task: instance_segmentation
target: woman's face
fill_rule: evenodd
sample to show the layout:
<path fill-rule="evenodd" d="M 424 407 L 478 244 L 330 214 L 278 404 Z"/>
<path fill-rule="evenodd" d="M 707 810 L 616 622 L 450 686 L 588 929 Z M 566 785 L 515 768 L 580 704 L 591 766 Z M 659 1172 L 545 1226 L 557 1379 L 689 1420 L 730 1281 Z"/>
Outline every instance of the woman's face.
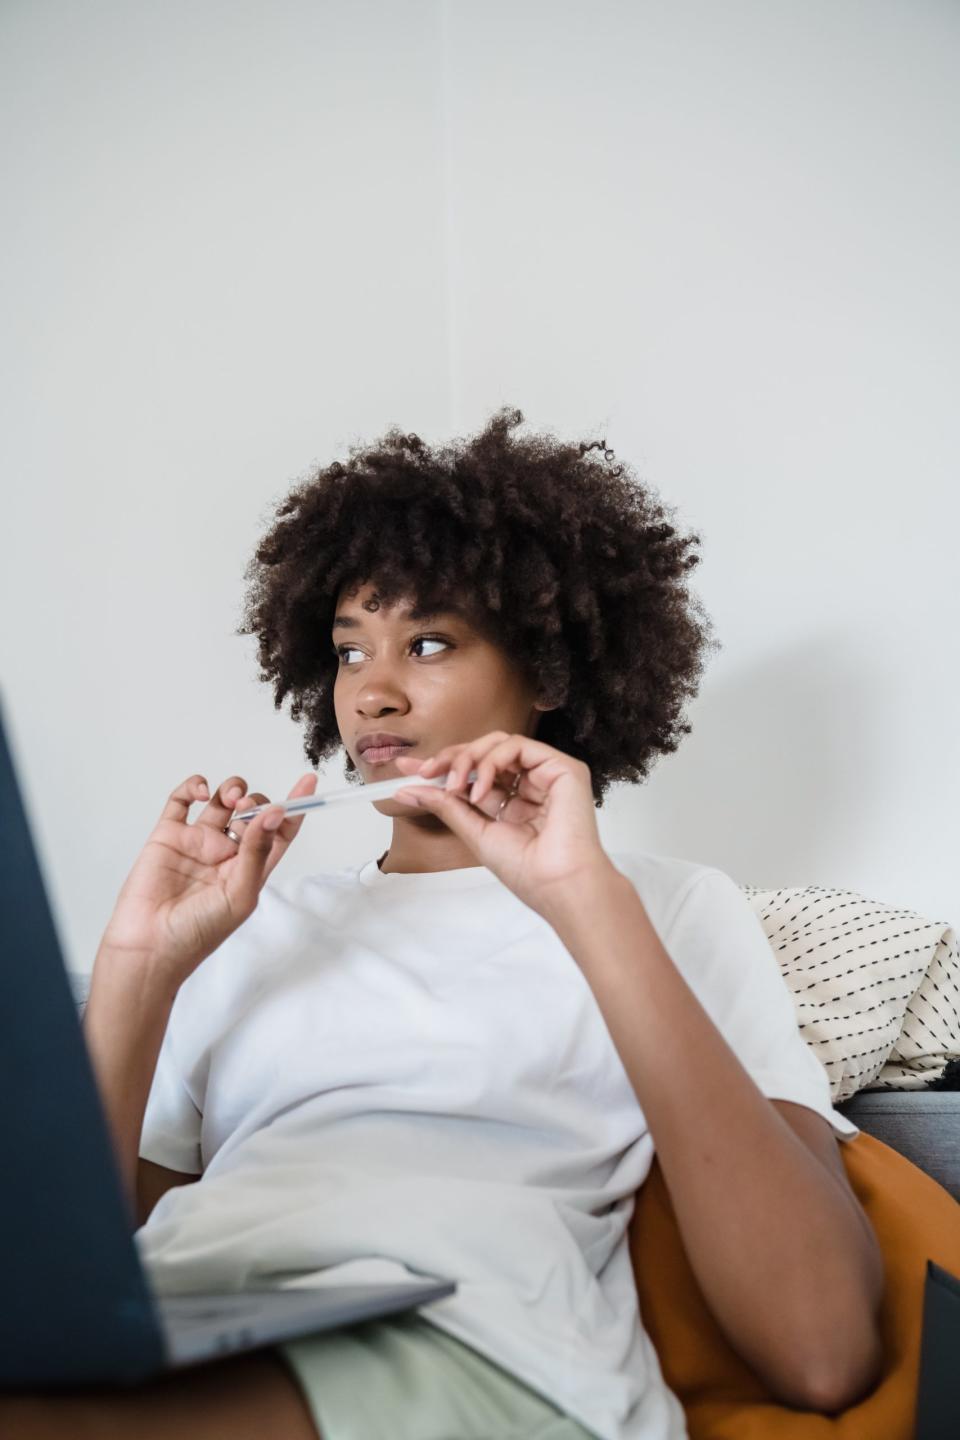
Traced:
<path fill-rule="evenodd" d="M 445 747 L 465 742 L 494 730 L 534 735 L 542 706 L 536 706 L 534 689 L 502 650 L 472 625 L 464 612 L 450 611 L 422 616 L 404 600 L 388 611 L 380 602 L 373 584 L 366 584 L 351 594 L 343 590 L 338 599 L 330 639 L 340 653 L 334 689 L 335 716 L 345 748 L 366 784 L 400 775 L 393 761 L 397 752 L 427 758 Z M 410 747 L 400 751 L 362 750 L 363 739 L 378 731 L 402 738 Z M 381 814 L 398 815 L 415 814 L 415 807 L 390 799 L 374 803 Z"/>

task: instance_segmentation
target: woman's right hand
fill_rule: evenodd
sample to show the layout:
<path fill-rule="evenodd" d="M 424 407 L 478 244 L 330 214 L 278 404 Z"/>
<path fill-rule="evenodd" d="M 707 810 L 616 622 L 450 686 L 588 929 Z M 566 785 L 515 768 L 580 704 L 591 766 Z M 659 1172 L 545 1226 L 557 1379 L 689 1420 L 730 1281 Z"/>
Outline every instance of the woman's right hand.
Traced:
<path fill-rule="evenodd" d="M 204 778 L 196 774 L 172 792 L 158 822 L 124 884 L 99 948 L 125 957 L 128 963 L 148 968 L 179 985 L 254 911 L 263 885 L 299 831 L 305 815 L 283 819 L 284 812 L 276 806 L 230 828 L 243 835 L 239 844 L 223 832 L 241 801 L 243 811 L 269 802 L 262 793 L 245 794 L 246 782 L 236 775 L 223 782 L 193 824 L 186 823 L 191 803 L 207 798 Z M 298 779 L 287 798 L 314 794 L 318 776 L 312 772 Z M 272 815 L 282 818 L 278 829 L 268 829 L 265 823 Z"/>

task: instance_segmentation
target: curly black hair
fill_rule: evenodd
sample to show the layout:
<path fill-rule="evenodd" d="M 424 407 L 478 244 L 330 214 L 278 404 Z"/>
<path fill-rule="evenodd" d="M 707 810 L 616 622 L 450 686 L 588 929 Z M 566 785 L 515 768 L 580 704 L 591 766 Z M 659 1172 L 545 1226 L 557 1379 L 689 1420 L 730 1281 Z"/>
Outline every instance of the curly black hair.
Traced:
<path fill-rule="evenodd" d="M 505 649 L 535 687 L 538 700 L 558 706 L 541 714 L 536 738 L 588 764 L 597 807 L 612 781 L 640 782 L 657 753 L 672 753 L 692 726 L 683 722 L 683 702 L 697 693 L 707 649 L 723 647 L 711 637 L 712 623 L 683 581 L 698 561 L 699 534 L 682 535 L 664 518 L 668 511 L 602 441 L 564 444 L 548 433 L 519 438 L 510 433 L 525 422 L 521 411 L 503 407 L 475 437 L 435 448 L 393 426 L 373 445 L 353 445 L 346 462 L 335 461 L 296 485 L 287 495 L 244 573 L 248 582 L 239 634 L 259 637 L 260 680 L 274 683 L 275 709 L 292 693 L 292 719 L 308 718 L 304 751 L 315 767 L 342 744 L 332 699 L 338 662 L 329 637 L 338 594 L 372 581 L 386 607 L 405 597 L 434 609 L 455 599 L 469 611 L 477 628 Z M 347 779 L 358 772 L 347 754 Z"/>

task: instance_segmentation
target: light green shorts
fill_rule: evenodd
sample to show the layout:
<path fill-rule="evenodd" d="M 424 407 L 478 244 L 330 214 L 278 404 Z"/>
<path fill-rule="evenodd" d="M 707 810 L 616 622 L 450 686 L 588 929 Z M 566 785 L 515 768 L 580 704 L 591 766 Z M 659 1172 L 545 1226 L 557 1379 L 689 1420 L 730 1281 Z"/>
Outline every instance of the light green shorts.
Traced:
<path fill-rule="evenodd" d="M 322 1440 L 595 1440 L 594 1434 L 499 1366 L 412 1312 L 285 1341 L 274 1348 L 292 1371 L 306 1400 Z"/>

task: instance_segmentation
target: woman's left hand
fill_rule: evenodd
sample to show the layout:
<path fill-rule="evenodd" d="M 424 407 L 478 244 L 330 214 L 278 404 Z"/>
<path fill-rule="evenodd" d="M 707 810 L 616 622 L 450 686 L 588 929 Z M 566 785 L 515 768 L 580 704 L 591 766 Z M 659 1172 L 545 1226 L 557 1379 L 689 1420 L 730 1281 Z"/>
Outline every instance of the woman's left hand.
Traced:
<path fill-rule="evenodd" d="M 496 730 L 471 741 L 446 747 L 427 760 L 401 755 L 393 762 L 401 772 L 430 779 L 447 771 L 447 788 L 411 785 L 395 792 L 394 799 L 420 806 L 438 816 L 503 883 L 525 903 L 540 914 L 557 905 L 559 897 L 571 896 L 570 887 L 597 873 L 604 873 L 613 866 L 602 846 L 596 822 L 590 770 L 585 763 L 533 738 Z M 478 774 L 472 790 L 465 778 L 474 768 Z"/>

